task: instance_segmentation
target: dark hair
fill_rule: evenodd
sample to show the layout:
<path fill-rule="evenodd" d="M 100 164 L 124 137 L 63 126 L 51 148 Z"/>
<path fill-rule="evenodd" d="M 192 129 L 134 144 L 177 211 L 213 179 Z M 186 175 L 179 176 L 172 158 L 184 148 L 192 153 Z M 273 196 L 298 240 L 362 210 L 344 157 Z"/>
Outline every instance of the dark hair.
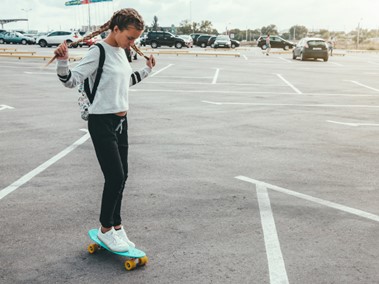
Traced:
<path fill-rule="evenodd" d="M 140 14 L 134 9 L 130 8 L 126 8 L 115 12 L 110 20 L 102 25 L 99 29 L 95 31 L 81 39 L 76 42 L 71 43 L 70 46 L 78 43 L 84 40 L 88 40 L 110 29 L 113 30 L 116 25 L 122 30 L 127 29 L 128 25 L 132 25 L 138 30 L 144 30 L 144 22 Z"/>
<path fill-rule="evenodd" d="M 137 30 L 143 30 L 144 28 L 144 22 L 142 17 L 135 9 L 131 8 L 127 8 L 118 11 L 114 13 L 110 21 L 109 25 L 109 29 L 113 30 L 115 26 L 119 26 L 118 27 L 121 31 L 128 28 L 129 24 L 130 25 L 134 26 Z"/>

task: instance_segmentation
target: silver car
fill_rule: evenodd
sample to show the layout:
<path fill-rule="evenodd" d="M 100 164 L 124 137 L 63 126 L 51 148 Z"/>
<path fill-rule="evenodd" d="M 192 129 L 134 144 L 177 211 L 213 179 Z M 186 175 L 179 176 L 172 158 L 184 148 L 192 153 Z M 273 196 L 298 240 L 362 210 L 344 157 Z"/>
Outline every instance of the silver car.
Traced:
<path fill-rule="evenodd" d="M 231 41 L 228 35 L 220 35 L 218 36 L 217 36 L 214 42 L 214 48 L 219 48 L 221 47 L 226 48 L 230 48 L 231 46 Z"/>

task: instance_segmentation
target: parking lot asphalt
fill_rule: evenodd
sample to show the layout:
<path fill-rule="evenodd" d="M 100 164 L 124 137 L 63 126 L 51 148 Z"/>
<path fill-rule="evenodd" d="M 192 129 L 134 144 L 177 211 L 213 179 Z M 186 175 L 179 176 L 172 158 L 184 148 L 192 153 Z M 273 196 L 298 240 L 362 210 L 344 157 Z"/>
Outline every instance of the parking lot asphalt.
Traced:
<path fill-rule="evenodd" d="M 87 235 L 89 229 L 97 227 L 103 180 L 88 133 L 86 123 L 81 120 L 77 102 L 77 90 L 62 87 L 55 74 L 54 65 L 44 68 L 45 61 L 28 59 L 0 58 L 0 147 L 1 151 L 0 176 L 0 223 L 1 227 L 0 276 L 1 283 L 306 283 L 377 283 L 379 278 L 379 189 L 378 167 L 379 95 L 379 54 L 350 54 L 330 57 L 329 62 L 292 60 L 291 54 L 273 54 L 266 56 L 257 48 L 239 49 L 241 57 L 178 55 L 157 55 L 156 72 L 130 91 L 129 132 L 129 176 L 124 197 L 123 217 L 128 236 L 149 256 L 149 264 L 128 273 L 123 266 L 123 258 L 106 252 L 90 255 L 85 248 L 91 243 Z M 140 68 L 145 64 L 141 58 L 131 64 L 134 69 Z M 70 50 L 73 54 L 84 55 L 86 48 Z M 33 50 L 40 47 L 25 46 L 19 48 Z M 44 54 L 54 49 L 43 49 Z"/>

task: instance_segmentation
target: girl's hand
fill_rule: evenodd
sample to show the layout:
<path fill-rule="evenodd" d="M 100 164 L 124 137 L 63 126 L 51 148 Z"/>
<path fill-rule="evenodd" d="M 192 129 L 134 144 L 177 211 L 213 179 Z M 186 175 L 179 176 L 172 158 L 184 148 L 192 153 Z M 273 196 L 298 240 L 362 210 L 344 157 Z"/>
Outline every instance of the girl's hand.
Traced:
<path fill-rule="evenodd" d="M 155 63 L 155 59 L 153 55 L 150 55 L 149 59 L 146 61 L 146 65 L 151 69 L 155 66 L 156 62 Z"/>
<path fill-rule="evenodd" d="M 54 52 L 58 60 L 67 60 L 69 57 L 68 51 L 68 47 L 66 41 L 65 41 L 61 44 L 60 44 Z"/>

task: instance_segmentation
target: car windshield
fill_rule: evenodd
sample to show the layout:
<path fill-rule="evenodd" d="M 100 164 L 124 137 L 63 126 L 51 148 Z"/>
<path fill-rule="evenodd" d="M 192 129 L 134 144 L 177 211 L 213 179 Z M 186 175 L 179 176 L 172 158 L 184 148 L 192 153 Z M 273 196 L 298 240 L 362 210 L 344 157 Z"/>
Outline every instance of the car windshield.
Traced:
<path fill-rule="evenodd" d="M 225 35 L 221 35 L 223 36 L 217 36 L 217 38 L 215 39 L 220 40 L 229 40 L 229 36 Z"/>
<path fill-rule="evenodd" d="M 190 39 L 191 37 L 187 35 L 179 35 L 180 38 L 186 39 Z"/>
<path fill-rule="evenodd" d="M 321 46 L 325 46 L 325 41 L 321 40 L 310 40 L 309 39 L 308 44 L 310 47 Z"/>

